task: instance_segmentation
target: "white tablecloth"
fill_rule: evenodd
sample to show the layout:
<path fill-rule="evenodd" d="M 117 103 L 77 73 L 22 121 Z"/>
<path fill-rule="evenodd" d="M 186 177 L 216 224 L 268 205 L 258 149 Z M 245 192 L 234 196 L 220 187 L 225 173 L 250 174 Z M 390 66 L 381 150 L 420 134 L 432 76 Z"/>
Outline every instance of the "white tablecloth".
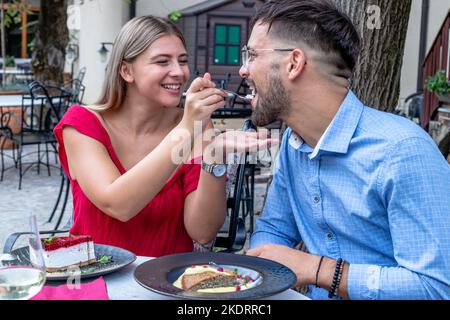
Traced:
<path fill-rule="evenodd" d="M 145 257 L 137 257 L 136 261 L 132 264 L 116 272 L 103 276 L 107 286 L 109 298 L 112 300 L 172 300 L 173 298 L 168 296 L 162 295 L 149 290 L 143 287 L 136 282 L 133 275 L 136 267 L 151 258 Z M 289 289 L 279 294 L 266 298 L 272 300 L 310 300 L 307 297 L 293 290 Z"/>

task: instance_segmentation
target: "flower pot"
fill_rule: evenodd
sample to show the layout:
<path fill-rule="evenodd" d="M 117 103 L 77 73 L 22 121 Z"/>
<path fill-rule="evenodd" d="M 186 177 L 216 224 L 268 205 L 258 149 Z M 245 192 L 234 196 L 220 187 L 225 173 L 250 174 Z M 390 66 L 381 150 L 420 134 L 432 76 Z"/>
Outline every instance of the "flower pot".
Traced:
<path fill-rule="evenodd" d="M 446 104 L 450 105 L 450 93 L 445 93 L 447 94 L 436 94 L 439 99 L 439 101 L 440 101 Z"/>

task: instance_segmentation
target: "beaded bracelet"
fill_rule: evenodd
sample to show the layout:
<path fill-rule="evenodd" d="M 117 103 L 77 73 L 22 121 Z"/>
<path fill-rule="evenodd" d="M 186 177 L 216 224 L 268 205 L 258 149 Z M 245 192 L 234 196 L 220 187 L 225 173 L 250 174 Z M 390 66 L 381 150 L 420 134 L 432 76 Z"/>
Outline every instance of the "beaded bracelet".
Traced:
<path fill-rule="evenodd" d="M 345 261 L 341 258 L 339 258 L 338 260 L 337 258 L 336 266 L 334 274 L 331 288 L 328 296 L 330 299 L 337 295 L 336 294 L 338 290 L 340 282 L 342 278 Z"/>

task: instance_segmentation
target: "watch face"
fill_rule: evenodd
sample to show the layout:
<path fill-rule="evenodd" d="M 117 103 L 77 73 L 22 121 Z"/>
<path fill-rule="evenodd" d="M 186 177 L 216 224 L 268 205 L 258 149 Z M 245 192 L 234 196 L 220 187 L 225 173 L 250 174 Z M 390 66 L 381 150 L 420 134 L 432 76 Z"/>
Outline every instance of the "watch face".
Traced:
<path fill-rule="evenodd" d="M 217 177 L 223 176 L 226 172 L 227 166 L 222 164 L 220 164 L 215 166 L 214 166 L 213 170 L 213 174 Z"/>

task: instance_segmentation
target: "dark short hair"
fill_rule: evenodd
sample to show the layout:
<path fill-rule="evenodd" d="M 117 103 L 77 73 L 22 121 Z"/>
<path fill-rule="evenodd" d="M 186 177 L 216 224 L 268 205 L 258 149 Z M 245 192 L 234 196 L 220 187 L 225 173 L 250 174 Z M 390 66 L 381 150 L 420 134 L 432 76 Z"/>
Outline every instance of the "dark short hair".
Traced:
<path fill-rule="evenodd" d="M 272 0 L 264 3 L 253 17 L 251 23 L 251 28 L 258 22 L 269 24 L 270 35 L 274 36 L 280 39 L 290 40 L 295 42 L 302 41 L 313 49 L 319 50 L 326 53 L 334 52 L 341 58 L 335 62 L 340 69 L 345 68 L 353 71 L 356 64 L 361 49 L 360 44 L 361 41 L 355 27 L 348 16 L 341 11 L 333 4 L 327 0 Z"/>

